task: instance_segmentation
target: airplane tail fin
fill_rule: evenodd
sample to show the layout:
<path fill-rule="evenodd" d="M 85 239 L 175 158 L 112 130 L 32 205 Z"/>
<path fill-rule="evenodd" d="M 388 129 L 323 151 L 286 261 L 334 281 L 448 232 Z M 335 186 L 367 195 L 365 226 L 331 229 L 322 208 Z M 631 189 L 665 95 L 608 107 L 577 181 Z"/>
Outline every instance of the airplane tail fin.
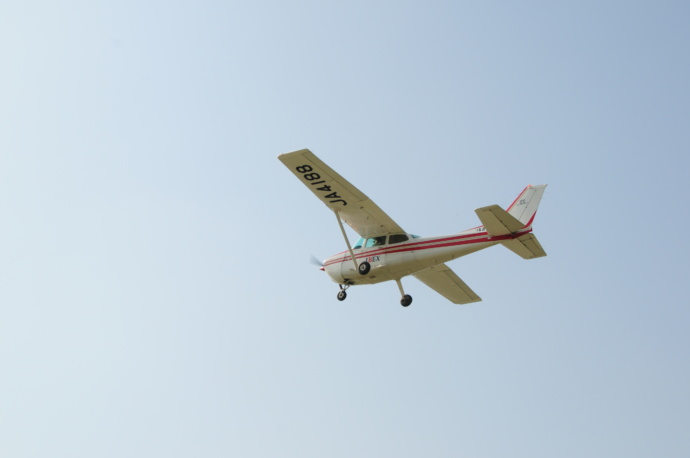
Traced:
<path fill-rule="evenodd" d="M 528 185 L 508 208 L 508 213 L 516 218 L 527 227 L 531 226 L 533 220 L 542 197 L 547 185 Z"/>
<path fill-rule="evenodd" d="M 490 237 L 500 239 L 500 243 L 525 259 L 529 259 L 546 256 L 546 254 L 535 235 L 531 233 L 533 220 L 545 189 L 547 185 L 539 185 L 535 186 L 529 185 L 522 192 L 513 203 L 509 206 L 507 211 L 496 205 L 487 206 L 475 210 L 485 229 Z"/>

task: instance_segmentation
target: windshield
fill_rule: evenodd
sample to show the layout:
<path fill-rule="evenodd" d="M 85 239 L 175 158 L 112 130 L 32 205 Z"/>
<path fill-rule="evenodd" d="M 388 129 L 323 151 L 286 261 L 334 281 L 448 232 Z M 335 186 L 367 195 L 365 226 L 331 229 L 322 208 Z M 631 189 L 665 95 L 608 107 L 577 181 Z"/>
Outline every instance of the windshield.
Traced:
<path fill-rule="evenodd" d="M 364 242 L 365 239 L 362 237 L 360 237 L 357 242 L 356 241 L 352 248 L 355 249 L 361 248 L 363 246 Z"/>

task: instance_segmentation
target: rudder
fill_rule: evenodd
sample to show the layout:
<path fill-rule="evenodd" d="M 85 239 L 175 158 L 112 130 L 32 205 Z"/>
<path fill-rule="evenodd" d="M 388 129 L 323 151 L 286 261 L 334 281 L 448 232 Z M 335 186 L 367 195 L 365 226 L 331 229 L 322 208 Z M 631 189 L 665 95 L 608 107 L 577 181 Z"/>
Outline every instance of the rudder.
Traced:
<path fill-rule="evenodd" d="M 517 219 L 526 227 L 531 225 L 544 192 L 547 185 L 528 185 L 515 200 L 508 209 L 508 213 Z"/>

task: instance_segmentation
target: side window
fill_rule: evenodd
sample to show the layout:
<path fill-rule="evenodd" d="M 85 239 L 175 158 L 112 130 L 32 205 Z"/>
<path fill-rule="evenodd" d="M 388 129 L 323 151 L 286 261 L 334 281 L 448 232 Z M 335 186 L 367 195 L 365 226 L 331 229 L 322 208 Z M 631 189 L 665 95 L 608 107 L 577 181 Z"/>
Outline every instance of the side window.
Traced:
<path fill-rule="evenodd" d="M 400 243 L 408 240 L 408 236 L 404 234 L 394 234 L 389 237 L 389 244 L 391 244 Z"/>
<path fill-rule="evenodd" d="M 366 242 L 366 246 L 367 248 L 372 247 L 384 245 L 386 240 L 386 236 L 382 236 L 378 237 L 368 238 Z"/>
<path fill-rule="evenodd" d="M 363 238 L 359 238 L 359 240 L 354 244 L 355 245 L 351 248 L 356 249 L 362 248 L 365 239 Z"/>

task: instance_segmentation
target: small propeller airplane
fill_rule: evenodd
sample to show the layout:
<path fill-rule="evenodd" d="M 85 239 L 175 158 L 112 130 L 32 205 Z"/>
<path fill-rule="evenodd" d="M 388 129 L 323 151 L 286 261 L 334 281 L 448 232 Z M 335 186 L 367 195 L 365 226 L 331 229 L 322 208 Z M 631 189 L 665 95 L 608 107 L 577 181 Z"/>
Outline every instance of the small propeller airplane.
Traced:
<path fill-rule="evenodd" d="M 526 260 L 547 255 L 532 231 L 532 224 L 546 185 L 527 186 L 506 210 L 495 204 L 474 210 L 483 225 L 453 235 L 430 237 L 420 237 L 406 232 L 364 194 L 323 162 L 307 148 L 278 156 L 281 161 L 334 213 L 348 249 L 326 259 L 320 266 L 340 288 L 337 297 L 341 302 L 347 297 L 346 290 L 353 285 L 375 284 L 386 281 L 395 280 L 402 296 L 400 303 L 404 308 L 412 304 L 412 297 L 404 292 L 401 279 L 410 274 L 455 304 L 463 304 L 481 301 L 480 297 L 444 263 L 462 256 L 496 245 L 501 244 Z M 343 221 L 360 235 L 360 239 L 352 246 L 343 227 Z"/>

